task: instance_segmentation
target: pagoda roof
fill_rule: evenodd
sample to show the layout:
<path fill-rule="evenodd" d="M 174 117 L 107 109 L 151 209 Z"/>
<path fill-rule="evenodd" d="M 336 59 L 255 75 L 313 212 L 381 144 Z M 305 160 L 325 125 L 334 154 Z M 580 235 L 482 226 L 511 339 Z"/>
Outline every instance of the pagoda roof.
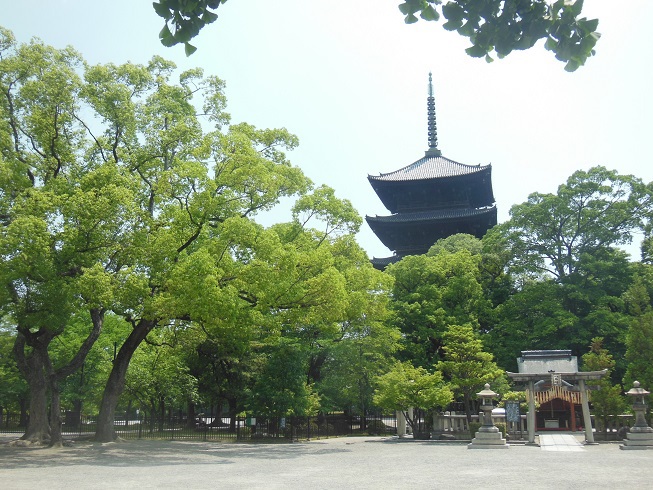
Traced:
<path fill-rule="evenodd" d="M 392 255 L 394 256 L 380 258 L 374 257 L 371 260 L 372 265 L 377 269 L 384 270 L 387 266 L 400 260 L 402 258 L 396 255 Z"/>
<path fill-rule="evenodd" d="M 496 205 L 484 208 L 449 208 L 408 213 L 399 213 L 387 216 L 366 216 L 367 222 L 390 223 L 404 223 L 427 222 L 462 219 L 496 213 Z"/>
<path fill-rule="evenodd" d="M 378 176 L 368 175 L 368 180 L 373 181 L 401 182 L 406 181 L 426 180 L 455 177 L 477 174 L 491 167 L 491 165 L 466 165 L 449 159 L 443 156 L 428 155 L 429 151 L 425 156 L 413 163 L 398 170 L 388 173 L 382 173 Z"/>

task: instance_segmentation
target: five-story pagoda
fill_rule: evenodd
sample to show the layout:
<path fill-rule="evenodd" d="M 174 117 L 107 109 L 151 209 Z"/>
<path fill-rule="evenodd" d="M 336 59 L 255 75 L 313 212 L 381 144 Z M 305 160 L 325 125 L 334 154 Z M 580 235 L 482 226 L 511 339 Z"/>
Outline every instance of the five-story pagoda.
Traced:
<path fill-rule="evenodd" d="M 395 253 L 387 258 L 373 258 L 372 263 L 379 270 L 407 255 L 425 254 L 437 240 L 459 233 L 465 233 L 481 238 L 497 221 L 497 212 L 491 184 L 491 165 L 465 165 L 444 157 L 438 147 L 432 75 L 429 73 L 428 100 L 428 130 L 429 148 L 421 159 L 396 171 L 376 176 L 368 175 L 368 180 L 385 206 L 392 214 L 388 216 L 366 216 L 367 223 L 384 245 Z"/>

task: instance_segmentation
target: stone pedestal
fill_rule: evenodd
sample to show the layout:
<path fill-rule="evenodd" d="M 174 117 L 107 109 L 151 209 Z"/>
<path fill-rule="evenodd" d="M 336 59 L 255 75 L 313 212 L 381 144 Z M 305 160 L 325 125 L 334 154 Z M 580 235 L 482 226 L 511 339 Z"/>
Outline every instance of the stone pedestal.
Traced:
<path fill-rule="evenodd" d="M 468 444 L 468 449 L 507 449 L 509 448 L 499 429 L 495 426 L 490 428 L 482 427 L 476 432 L 475 436 L 470 444 Z"/>
<path fill-rule="evenodd" d="M 645 432 L 635 432 L 631 431 L 627 433 L 627 437 L 620 446 L 620 449 L 626 450 L 637 449 L 653 449 L 653 430 L 649 426 L 649 430 Z"/>

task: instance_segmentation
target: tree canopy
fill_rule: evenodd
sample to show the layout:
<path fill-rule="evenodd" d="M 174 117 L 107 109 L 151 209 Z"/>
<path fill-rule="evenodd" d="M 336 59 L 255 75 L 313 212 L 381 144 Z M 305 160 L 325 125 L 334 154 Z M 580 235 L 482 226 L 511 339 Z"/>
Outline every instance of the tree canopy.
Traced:
<path fill-rule="evenodd" d="M 545 40 L 545 48 L 553 52 L 558 59 L 564 62 L 566 71 L 573 71 L 584 64 L 588 58 L 594 54 L 594 48 L 600 36 L 597 30 L 599 20 L 582 17 L 583 0 L 559 0 L 552 2 L 545 0 L 438 0 L 402 0 L 399 9 L 408 25 L 414 23 L 420 18 L 427 21 L 438 21 L 444 17 L 443 28 L 468 38 L 472 45 L 466 51 L 468 55 L 492 61 L 494 54 L 501 59 L 515 50 L 524 50 L 532 47 L 540 40 Z M 158 36 L 165 47 L 183 43 L 188 56 L 197 49 L 189 42 L 207 25 L 217 20 L 217 8 L 227 0 L 159 0 L 152 5 L 157 14 L 166 21 Z"/>
<path fill-rule="evenodd" d="M 159 337 L 165 329 L 201 328 L 206 340 L 233 343 L 231 351 L 248 350 L 253 342 L 276 348 L 282 362 L 287 360 L 280 346 L 306 345 L 306 339 L 336 338 L 349 328 L 363 328 L 383 317 L 386 280 L 371 264 L 353 237 L 362 221 L 349 201 L 337 198 L 332 189 L 314 185 L 285 155 L 299 143 L 287 129 L 260 129 L 246 123 L 229 124 L 223 81 L 198 69 L 178 73 L 174 64 L 157 56 L 147 64 L 89 65 L 71 48 L 57 50 L 37 40 L 17 46 L 11 33 L 2 29 L 0 75 L 3 97 L 0 107 L 0 253 L 3 259 L 0 268 L 0 312 L 16 330 L 14 350 L 37 403 L 30 410 L 30 425 L 40 424 L 34 439 L 41 439 L 61 424 L 55 419 L 48 426 L 46 394 L 51 393 L 52 417 L 59 417 L 58 384 L 80 367 L 101 333 L 106 313 L 121 319 L 128 328 L 115 329 L 115 353 L 99 408 L 97 439 L 112 440 L 115 408 L 128 381 L 128 368 L 142 343 Z M 161 387 L 166 386 L 165 373 L 184 372 L 177 363 L 164 363 L 159 353 L 142 351 L 135 365 Z M 283 196 L 296 198 L 291 221 L 265 228 L 254 220 L 257 213 L 272 209 Z M 70 332 L 84 332 L 78 350 L 53 358 L 52 340 Z M 132 396 L 151 401 L 152 396 L 132 390 Z M 306 358 L 297 357 L 293 366 L 303 366 Z M 307 379 L 301 368 L 295 375 Z"/>

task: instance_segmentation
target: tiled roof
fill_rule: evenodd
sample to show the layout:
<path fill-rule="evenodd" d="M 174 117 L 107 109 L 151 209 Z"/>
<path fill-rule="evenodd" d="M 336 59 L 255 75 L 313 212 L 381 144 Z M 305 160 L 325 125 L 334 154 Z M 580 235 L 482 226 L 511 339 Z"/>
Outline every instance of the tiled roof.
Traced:
<path fill-rule="evenodd" d="M 468 165 L 459 163 L 442 156 L 426 156 L 407 166 L 395 171 L 377 176 L 367 176 L 370 180 L 393 181 L 400 181 L 442 178 L 474 174 L 487 169 L 491 165 Z"/>
<path fill-rule="evenodd" d="M 484 215 L 496 212 L 496 206 L 478 209 L 470 208 L 460 208 L 432 210 L 410 213 L 399 213 L 388 216 L 366 216 L 367 221 L 383 222 L 387 223 L 412 222 L 453 219 L 465 218 Z"/>
<path fill-rule="evenodd" d="M 402 257 L 396 256 L 398 255 L 393 255 L 393 256 L 381 258 L 374 257 L 371 260 L 372 265 L 376 268 L 380 268 L 382 269 L 389 265 L 398 261 Z"/>

